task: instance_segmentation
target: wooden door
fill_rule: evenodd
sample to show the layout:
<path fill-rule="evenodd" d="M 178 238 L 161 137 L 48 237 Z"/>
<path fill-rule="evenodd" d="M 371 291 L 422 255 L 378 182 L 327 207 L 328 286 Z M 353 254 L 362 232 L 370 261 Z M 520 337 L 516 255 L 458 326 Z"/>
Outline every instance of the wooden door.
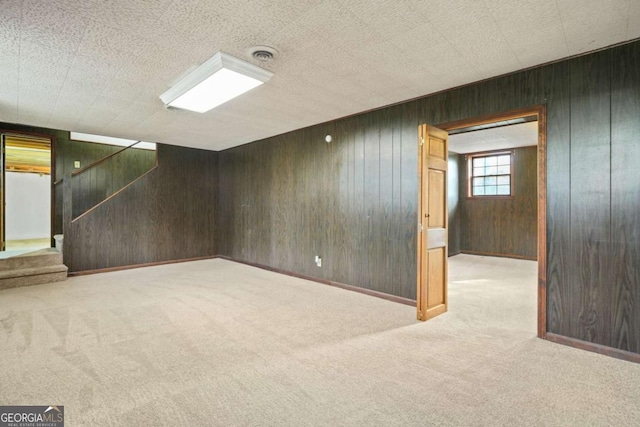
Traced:
<path fill-rule="evenodd" d="M 6 135 L 1 133 L 0 138 L 0 205 L 0 251 L 6 251 L 5 230 L 5 157 Z"/>
<path fill-rule="evenodd" d="M 419 129 L 420 144 L 419 157 L 419 170 L 420 192 L 419 215 L 418 266 L 417 296 L 417 319 L 424 321 L 434 317 L 447 311 L 447 183 L 448 139 L 448 132 L 426 125 L 421 125 Z"/>

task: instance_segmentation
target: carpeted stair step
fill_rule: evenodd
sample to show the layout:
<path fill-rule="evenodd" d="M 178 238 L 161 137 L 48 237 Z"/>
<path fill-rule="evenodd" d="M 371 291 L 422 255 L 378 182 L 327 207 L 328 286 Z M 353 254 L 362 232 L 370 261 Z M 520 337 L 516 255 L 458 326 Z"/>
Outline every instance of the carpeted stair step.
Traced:
<path fill-rule="evenodd" d="M 3 259 L 0 259 L 0 290 L 5 289 L 26 286 L 36 285 L 65 280 L 67 276 L 67 272 L 68 268 L 62 263 L 62 254 L 55 249 L 50 248 L 36 251 L 21 255 Z"/>

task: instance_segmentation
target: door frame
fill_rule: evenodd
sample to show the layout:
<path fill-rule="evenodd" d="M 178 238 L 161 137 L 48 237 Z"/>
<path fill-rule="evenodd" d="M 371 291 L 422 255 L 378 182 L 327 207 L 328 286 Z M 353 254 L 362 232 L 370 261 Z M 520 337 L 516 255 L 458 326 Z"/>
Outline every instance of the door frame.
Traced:
<path fill-rule="evenodd" d="M 50 150 L 51 160 L 50 164 L 51 168 L 50 179 L 50 209 L 49 213 L 50 217 L 50 243 L 51 247 L 54 247 L 55 224 L 55 213 L 56 215 L 55 204 L 56 196 L 55 191 L 56 187 L 55 184 L 56 158 L 55 154 L 56 146 L 56 135 L 54 134 L 34 132 L 20 129 L 20 125 L 15 128 L 0 128 L 0 135 L 23 135 L 29 137 L 29 136 L 49 140 L 50 142 Z M 2 205 L 2 216 L 0 216 L 0 221 L 2 221 L 2 232 L 4 232 L 4 174 L 5 170 L 3 161 L 1 165 L 2 169 L 0 171 L 2 175 L 0 179 L 2 187 L 2 192 L 0 196 Z M 4 144 L 2 144 L 2 156 L 4 156 Z"/>
<path fill-rule="evenodd" d="M 433 126 L 448 132 L 453 130 L 496 122 L 536 116 L 538 125 L 537 176 L 538 199 L 537 226 L 538 247 L 537 251 L 538 257 L 538 310 L 537 333 L 539 338 L 546 338 L 547 332 L 547 300 L 546 296 L 547 290 L 546 276 L 547 268 L 547 253 L 546 242 L 547 238 L 546 211 L 547 194 L 546 189 L 546 114 L 546 105 L 538 104 L 533 106 L 515 109 L 493 114 L 437 124 Z"/>

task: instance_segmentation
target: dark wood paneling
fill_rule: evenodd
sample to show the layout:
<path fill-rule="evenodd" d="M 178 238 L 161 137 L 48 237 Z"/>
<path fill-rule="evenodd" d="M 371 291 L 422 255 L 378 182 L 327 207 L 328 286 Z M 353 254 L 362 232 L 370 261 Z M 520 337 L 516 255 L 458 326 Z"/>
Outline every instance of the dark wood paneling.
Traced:
<path fill-rule="evenodd" d="M 459 183 L 460 179 L 459 166 L 461 156 L 456 153 L 449 152 L 447 190 L 448 216 L 448 255 L 451 256 L 461 253 L 460 238 L 460 218 L 461 214 L 460 197 L 460 188 Z"/>
<path fill-rule="evenodd" d="M 631 352 L 640 353 L 640 169 L 637 164 L 640 157 L 640 43 L 615 48 L 611 53 L 611 173 L 611 237 L 612 249 L 611 266 L 613 273 L 611 289 L 605 290 L 611 295 L 611 341 L 610 346 Z"/>
<path fill-rule="evenodd" d="M 467 166 L 464 155 L 460 156 L 462 159 L 460 171 L 460 182 L 464 183 L 460 195 L 460 248 L 461 252 L 503 256 L 511 256 L 519 258 L 536 259 L 537 255 L 537 147 L 516 148 L 514 158 L 513 198 L 503 199 L 468 199 L 466 186 Z"/>
<path fill-rule="evenodd" d="M 217 198 L 218 176 L 217 153 L 213 152 L 158 144 L 158 168 L 136 181 L 112 198 L 98 206 L 89 213 L 64 226 L 65 244 L 64 261 L 71 272 L 105 269 L 116 267 L 202 257 L 216 255 L 215 217 Z"/>
<path fill-rule="evenodd" d="M 569 62 L 562 62 L 543 68 L 541 78 L 543 95 L 547 105 L 547 227 L 547 330 L 557 334 L 570 336 L 572 319 L 568 315 L 568 308 L 570 293 L 567 265 L 570 251 L 570 202 L 571 198 L 570 175 L 571 163 L 570 158 L 571 128 L 570 111 L 570 83 Z"/>
<path fill-rule="evenodd" d="M 610 346 L 612 327 L 610 318 L 611 306 L 611 283 L 610 210 L 611 160 L 610 131 L 610 50 L 574 59 L 570 61 L 571 84 L 571 224 L 571 246 L 567 265 L 570 293 L 568 313 L 572 320 L 571 337 L 598 344 Z"/>
<path fill-rule="evenodd" d="M 220 152 L 218 216 L 213 214 L 218 173 L 215 155 L 167 147 L 159 169 L 127 190 L 117 202 L 105 204 L 98 219 L 75 230 L 84 269 L 98 264 L 102 253 L 99 244 L 107 243 L 108 248 L 122 248 L 137 261 L 162 261 L 183 250 L 180 258 L 214 254 L 217 243 L 221 255 L 331 282 L 338 282 L 414 300 L 416 291 L 417 181 L 417 129 L 419 123 L 439 124 L 544 103 L 547 107 L 547 329 L 554 335 L 638 353 L 640 344 L 640 205 L 640 179 L 634 162 L 639 154 L 639 42 L 629 45 L 451 90 L 374 112 L 366 113 Z M 74 154 L 57 160 L 56 179 L 72 168 Z M 51 131 L 62 146 L 69 133 Z M 117 254 L 108 254 L 106 264 L 124 262 Z M 323 267 L 316 267 L 312 260 L 316 254 L 323 256 Z M 327 132 L 335 137 L 330 145 L 323 141 Z M 516 216 L 512 210 L 501 221 Z M 514 240 L 507 239 L 503 243 L 512 247 Z M 125 225 L 130 217 L 135 227 Z"/>
<path fill-rule="evenodd" d="M 100 144 L 82 142 L 70 140 L 68 131 L 64 133 L 61 138 L 56 138 L 56 157 L 55 180 L 60 181 L 65 176 L 75 171 L 74 161 L 80 161 L 81 168 L 123 149 L 122 147 Z M 113 187 L 113 175 L 105 176 L 106 172 L 98 177 L 95 170 L 91 170 L 74 180 L 78 192 L 88 196 L 80 199 L 77 213 L 87 210 L 91 207 L 91 200 L 100 200 L 99 188 L 103 188 L 103 191 L 111 191 Z M 63 186 L 59 184 L 56 188 L 56 194 L 55 209 L 56 213 L 55 224 L 56 233 L 62 233 L 62 208 Z M 95 186 L 97 179 L 101 179 L 101 187 Z"/>
<path fill-rule="evenodd" d="M 221 172 L 225 177 L 220 191 L 224 215 L 221 254 L 251 262 L 266 263 L 276 268 L 414 299 L 416 269 L 417 127 L 420 122 L 434 124 L 486 115 L 538 104 L 546 104 L 547 120 L 547 248 L 547 330 L 554 334 L 635 352 L 640 351 L 640 260 L 639 182 L 634 160 L 638 156 L 639 42 L 621 47 L 485 81 L 391 107 L 334 122 L 336 140 L 328 154 L 333 183 L 327 187 L 312 184 L 327 177 L 322 152 L 309 167 L 307 148 L 314 128 L 300 130 L 280 137 L 287 141 L 284 151 L 271 138 L 221 153 Z M 461 203 L 460 226 L 472 215 L 490 217 L 489 225 L 498 229 L 512 222 L 515 233 L 479 239 L 461 232 L 460 245 L 490 252 L 496 245 L 535 258 L 535 197 L 518 207 L 513 206 L 500 215 L 492 215 L 504 201 L 487 201 L 482 209 L 465 212 L 466 203 Z M 282 212 L 288 227 L 282 230 L 284 247 L 275 246 L 278 254 L 269 264 L 266 254 L 247 256 L 236 249 L 249 233 L 249 229 L 235 226 L 239 215 L 238 198 L 254 192 L 266 195 L 265 203 L 281 203 L 292 210 Z M 254 164 L 241 154 L 250 151 L 273 160 L 285 155 L 292 165 L 286 179 L 294 182 L 295 203 L 272 196 L 281 177 L 268 187 L 259 182 L 250 184 L 239 175 Z M 312 233 L 318 214 L 324 217 L 332 239 L 319 235 L 331 270 L 309 268 L 308 260 L 313 258 Z M 306 191 L 317 192 L 319 199 L 333 210 L 331 214 L 305 206 Z M 534 152 L 517 157 L 517 161 L 528 159 L 532 167 L 526 169 L 531 177 L 535 176 Z M 520 236 L 525 236 L 526 250 L 520 251 Z M 517 193 L 527 192 L 519 188 L 523 181 L 516 179 Z M 253 228 L 269 226 L 258 219 Z M 521 222 L 524 213 L 533 219 Z"/>
<path fill-rule="evenodd" d="M 81 169 L 72 177 L 73 185 L 73 217 L 76 218 L 114 194 L 156 166 L 156 151 L 143 149 L 129 148 L 124 150 L 120 147 L 113 147 L 117 150 L 103 161 L 85 169 Z M 104 145 L 100 146 L 95 149 L 91 146 L 96 144 L 68 141 L 62 145 L 58 152 L 58 157 L 64 160 L 68 155 L 66 144 L 72 144 L 76 146 L 75 154 L 84 152 L 94 156 L 98 153 L 105 153 Z M 89 167 L 90 163 L 84 165 Z"/>
<path fill-rule="evenodd" d="M 301 274 L 397 295 L 403 294 L 415 297 L 413 273 L 404 267 L 416 262 L 411 248 L 416 218 L 411 218 L 410 230 L 407 226 L 407 215 L 414 215 L 416 199 L 415 163 L 417 148 L 417 120 L 413 108 L 397 107 L 361 117 L 347 118 L 334 123 L 287 134 L 271 139 L 268 143 L 260 142 L 221 152 L 221 198 L 226 201 L 221 204 L 221 221 L 229 221 L 222 227 L 220 247 L 224 255 L 243 261 L 251 262 Z M 242 210 L 238 203 L 238 195 L 251 194 L 265 206 L 280 206 L 281 223 L 268 248 L 256 241 L 254 254 L 237 250 L 237 243 L 248 235 L 249 230 L 233 226 Z M 238 173 L 239 169 L 254 170 L 250 159 L 236 161 L 243 152 L 259 153 L 260 162 L 276 165 L 270 181 L 259 177 L 254 180 Z M 258 231 L 272 225 L 258 215 L 249 221 Z M 317 267 L 314 262 L 315 254 L 322 257 L 322 267 Z M 328 133 L 334 138 L 329 144 L 323 140 Z M 405 126 L 408 120 L 416 126 Z"/>

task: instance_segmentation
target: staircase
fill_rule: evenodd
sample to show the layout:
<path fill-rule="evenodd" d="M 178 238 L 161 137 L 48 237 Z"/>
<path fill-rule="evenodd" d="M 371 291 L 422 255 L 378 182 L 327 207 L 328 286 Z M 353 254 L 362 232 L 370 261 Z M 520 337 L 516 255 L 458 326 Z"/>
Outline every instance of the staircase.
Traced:
<path fill-rule="evenodd" d="M 68 268 L 63 264 L 62 255 L 58 250 L 51 248 L 47 248 L 7 258 L 0 259 L 0 290 L 11 288 L 43 284 L 65 280 L 67 276 L 67 272 Z"/>

